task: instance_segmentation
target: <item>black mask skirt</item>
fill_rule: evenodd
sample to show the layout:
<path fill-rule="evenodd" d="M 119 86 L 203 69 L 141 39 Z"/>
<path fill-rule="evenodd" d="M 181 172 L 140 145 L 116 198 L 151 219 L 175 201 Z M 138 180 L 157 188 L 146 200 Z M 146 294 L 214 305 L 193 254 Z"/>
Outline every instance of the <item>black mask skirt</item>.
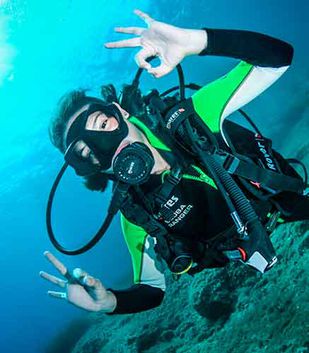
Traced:
<path fill-rule="evenodd" d="M 68 147 L 65 153 L 65 159 L 75 170 L 78 175 L 83 176 L 91 175 L 110 168 L 112 163 L 112 159 L 117 149 L 122 141 L 128 134 L 128 127 L 123 118 L 121 113 L 117 107 L 113 104 L 106 105 L 98 103 L 94 103 L 74 121 L 68 132 L 66 140 L 66 145 Z M 95 112 L 102 112 L 108 117 L 115 117 L 118 123 L 118 128 L 112 131 L 95 131 L 86 129 L 86 123 L 89 116 Z M 84 141 L 94 155 L 100 163 L 96 165 L 90 162 L 89 158 L 84 158 L 78 155 L 75 148 L 78 141 Z"/>

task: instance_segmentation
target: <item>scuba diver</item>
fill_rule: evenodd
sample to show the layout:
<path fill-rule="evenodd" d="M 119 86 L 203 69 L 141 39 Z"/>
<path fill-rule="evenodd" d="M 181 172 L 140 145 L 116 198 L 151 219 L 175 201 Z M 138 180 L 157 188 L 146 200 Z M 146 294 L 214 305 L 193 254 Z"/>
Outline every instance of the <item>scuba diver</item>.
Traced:
<path fill-rule="evenodd" d="M 39 273 L 42 277 L 59 286 L 63 291 L 48 291 L 51 296 L 64 299 L 77 306 L 90 311 L 100 311 L 111 314 L 134 313 L 154 308 L 162 302 L 165 290 L 164 269 L 168 268 L 176 278 L 185 273 L 192 275 L 205 269 L 224 267 L 232 261 L 238 261 L 262 273 L 271 269 L 278 260 L 269 236 L 279 223 L 309 219 L 309 202 L 306 193 L 307 175 L 304 167 L 305 181 L 291 165 L 298 162 L 294 159 L 287 160 L 271 147 L 271 140 L 265 138 L 245 112 L 240 111 L 252 126 L 252 131 L 225 119 L 255 98 L 276 81 L 288 69 L 293 57 L 293 47 L 281 40 L 259 33 L 241 30 L 205 29 L 197 30 L 180 28 L 157 21 L 137 9 L 134 13 L 146 22 L 148 28 L 132 27 L 115 28 L 117 32 L 136 35 L 136 37 L 104 44 L 106 48 L 142 47 L 135 57 L 139 70 L 132 84 L 125 86 L 121 97 L 117 97 L 116 91 L 112 85 L 104 86 L 102 92 L 103 99 L 87 96 L 85 91 L 74 91 L 67 94 L 60 101 L 57 113 L 51 122 L 50 133 L 53 144 L 64 154 L 65 163 L 54 183 L 47 206 L 47 229 L 53 245 L 64 254 L 78 255 L 92 248 L 105 233 L 114 215 L 120 210 L 123 233 L 132 259 L 135 285 L 125 290 L 106 289 L 100 280 L 77 268 L 71 272 L 51 252 L 45 252 L 46 257 L 65 279 L 59 278 L 45 272 Z M 57 241 L 52 229 L 51 216 L 52 201 L 60 179 L 68 166 L 74 167 L 76 174 L 84 178 L 86 186 L 91 190 L 104 191 L 109 180 L 113 181 L 113 194 L 105 221 L 90 242 L 79 249 L 68 250 Z M 193 84 L 185 85 L 180 62 L 189 55 L 204 55 L 223 56 L 240 59 L 240 63 L 226 75 L 202 87 Z M 141 72 L 146 71 L 157 79 L 171 72 L 175 67 L 179 75 L 179 94 L 168 96 L 175 88 L 161 94 L 155 89 L 144 97 L 138 87 Z M 185 88 L 197 90 L 190 98 L 185 99 Z M 158 57 L 161 65 L 153 67 L 151 57 Z"/>

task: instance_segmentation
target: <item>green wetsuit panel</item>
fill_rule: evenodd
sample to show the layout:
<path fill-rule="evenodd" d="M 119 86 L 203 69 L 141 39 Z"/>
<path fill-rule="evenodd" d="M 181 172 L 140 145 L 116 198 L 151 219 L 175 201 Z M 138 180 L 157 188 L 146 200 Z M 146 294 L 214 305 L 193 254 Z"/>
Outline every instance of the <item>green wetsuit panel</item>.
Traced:
<path fill-rule="evenodd" d="M 134 224 L 129 221 L 121 214 L 121 225 L 125 240 L 131 256 L 133 267 L 134 279 L 134 283 L 136 284 L 140 283 L 142 267 L 143 263 L 143 256 L 145 241 L 147 236 L 147 232 L 141 227 Z"/>
<path fill-rule="evenodd" d="M 145 135 L 151 145 L 155 148 L 160 149 L 164 151 L 171 151 L 152 131 L 142 122 L 137 118 L 133 116 L 132 115 L 129 119 L 129 121 L 139 128 Z"/>
<path fill-rule="evenodd" d="M 251 64 L 242 61 L 232 70 L 224 76 L 208 84 L 192 95 L 193 106 L 196 112 L 202 119 L 205 124 L 209 127 L 212 132 L 220 132 L 220 123 L 222 114 L 226 106 L 246 78 L 247 78 L 254 66 Z"/>

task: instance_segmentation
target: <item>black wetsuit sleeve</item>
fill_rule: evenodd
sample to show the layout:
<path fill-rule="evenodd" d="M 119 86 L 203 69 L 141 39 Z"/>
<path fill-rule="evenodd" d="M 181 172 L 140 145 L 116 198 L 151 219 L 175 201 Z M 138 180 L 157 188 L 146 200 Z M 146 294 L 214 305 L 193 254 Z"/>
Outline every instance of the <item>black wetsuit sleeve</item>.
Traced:
<path fill-rule="evenodd" d="M 220 131 L 226 143 L 228 143 L 225 134 L 223 126 L 225 118 L 244 106 L 258 96 L 280 78 L 289 67 L 291 63 L 293 55 L 293 49 L 291 45 L 281 40 L 259 33 L 241 30 L 205 29 L 208 38 L 206 48 L 200 52 L 200 55 L 212 55 L 223 56 L 240 59 L 240 63 L 228 73 L 214 81 L 209 83 L 192 95 L 192 101 L 195 112 L 211 130 L 215 133 Z"/>
<path fill-rule="evenodd" d="M 115 310 L 108 315 L 117 314 L 122 314 L 135 313 L 147 310 L 152 309 L 160 305 L 164 297 L 164 291 L 159 288 L 154 287 L 147 285 L 141 284 L 137 284 L 125 290 L 119 290 L 107 289 L 110 291 L 116 296 L 117 301 L 117 305 Z"/>
<path fill-rule="evenodd" d="M 203 28 L 206 30 L 208 38 L 207 48 L 202 51 L 199 55 L 210 55 L 231 57 L 240 59 L 256 66 L 267 67 L 278 67 L 287 66 L 291 64 L 293 56 L 293 47 L 289 44 L 281 40 L 260 33 L 242 30 L 233 30 L 215 29 Z"/>

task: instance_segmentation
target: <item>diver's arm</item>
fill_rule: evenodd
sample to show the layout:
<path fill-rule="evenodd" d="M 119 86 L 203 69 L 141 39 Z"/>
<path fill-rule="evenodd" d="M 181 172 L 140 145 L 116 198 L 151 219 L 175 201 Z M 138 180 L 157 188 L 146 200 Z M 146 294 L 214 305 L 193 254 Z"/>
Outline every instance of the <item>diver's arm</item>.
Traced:
<path fill-rule="evenodd" d="M 143 244 L 134 242 L 139 236 L 135 232 L 133 241 L 136 245 L 132 249 L 132 243 L 127 242 L 132 259 L 134 276 L 134 285 L 128 289 L 120 290 L 108 289 L 116 296 L 116 306 L 111 314 L 121 314 L 134 313 L 152 309 L 160 305 L 164 297 L 165 291 L 165 278 L 163 273 L 158 269 L 158 265 L 150 253 L 154 251 L 149 240 L 150 236 L 146 236 Z"/>
<path fill-rule="evenodd" d="M 133 224 L 122 215 L 121 218 L 121 223 L 124 237 L 130 253 L 132 261 L 134 278 L 134 285 L 128 289 L 120 290 L 108 289 L 115 295 L 117 304 L 114 310 L 111 314 L 119 314 L 134 313 L 148 310 L 160 305 L 163 299 L 165 291 L 165 279 L 164 275 L 160 269 L 160 264 L 157 259 L 154 249 L 154 241 L 152 237 L 148 236 L 146 232 L 143 228 Z"/>
<path fill-rule="evenodd" d="M 108 289 L 115 295 L 117 304 L 115 309 L 110 314 L 122 314 L 135 313 L 147 310 L 152 309 L 160 305 L 164 297 L 164 291 L 159 288 L 153 287 L 149 285 L 141 284 L 137 284 L 125 290 L 118 290 Z"/>
<path fill-rule="evenodd" d="M 288 44 L 282 41 L 263 34 L 248 31 L 215 29 L 195 30 L 176 27 L 153 19 L 146 13 L 136 10 L 135 13 L 146 22 L 148 28 L 136 27 L 117 27 L 116 32 L 136 35 L 136 37 L 104 44 L 108 48 L 116 48 L 141 47 L 140 51 L 135 55 L 138 66 L 145 69 L 155 77 L 162 77 L 171 71 L 187 56 L 196 54 L 226 56 L 243 60 L 238 66 L 226 75 L 204 87 L 192 96 L 193 107 L 196 112 L 213 132 L 222 132 L 222 124 L 225 118 L 260 94 L 277 80 L 287 69 L 291 62 L 293 54 L 293 48 Z M 162 63 L 154 68 L 146 59 L 152 56 L 157 56 Z"/>
<path fill-rule="evenodd" d="M 220 78 L 206 85 L 191 97 L 193 105 L 195 111 L 214 133 L 221 131 L 224 138 L 224 132 L 222 126 L 225 118 L 252 100 L 259 95 L 281 77 L 281 76 L 288 68 L 291 63 L 293 55 L 293 49 L 291 45 L 280 40 L 258 33 L 246 31 L 234 30 L 222 30 L 206 29 L 207 35 L 207 47 L 199 53 L 202 55 L 210 55 L 227 56 L 243 60 L 237 66 L 228 73 Z"/>
<path fill-rule="evenodd" d="M 293 47 L 289 44 L 281 40 L 260 33 L 242 30 L 235 30 L 213 29 L 205 28 L 207 35 L 207 44 L 199 55 L 210 55 L 231 57 L 245 61 L 255 66 L 278 68 L 283 66 L 287 66 L 291 64 L 293 56 Z"/>

